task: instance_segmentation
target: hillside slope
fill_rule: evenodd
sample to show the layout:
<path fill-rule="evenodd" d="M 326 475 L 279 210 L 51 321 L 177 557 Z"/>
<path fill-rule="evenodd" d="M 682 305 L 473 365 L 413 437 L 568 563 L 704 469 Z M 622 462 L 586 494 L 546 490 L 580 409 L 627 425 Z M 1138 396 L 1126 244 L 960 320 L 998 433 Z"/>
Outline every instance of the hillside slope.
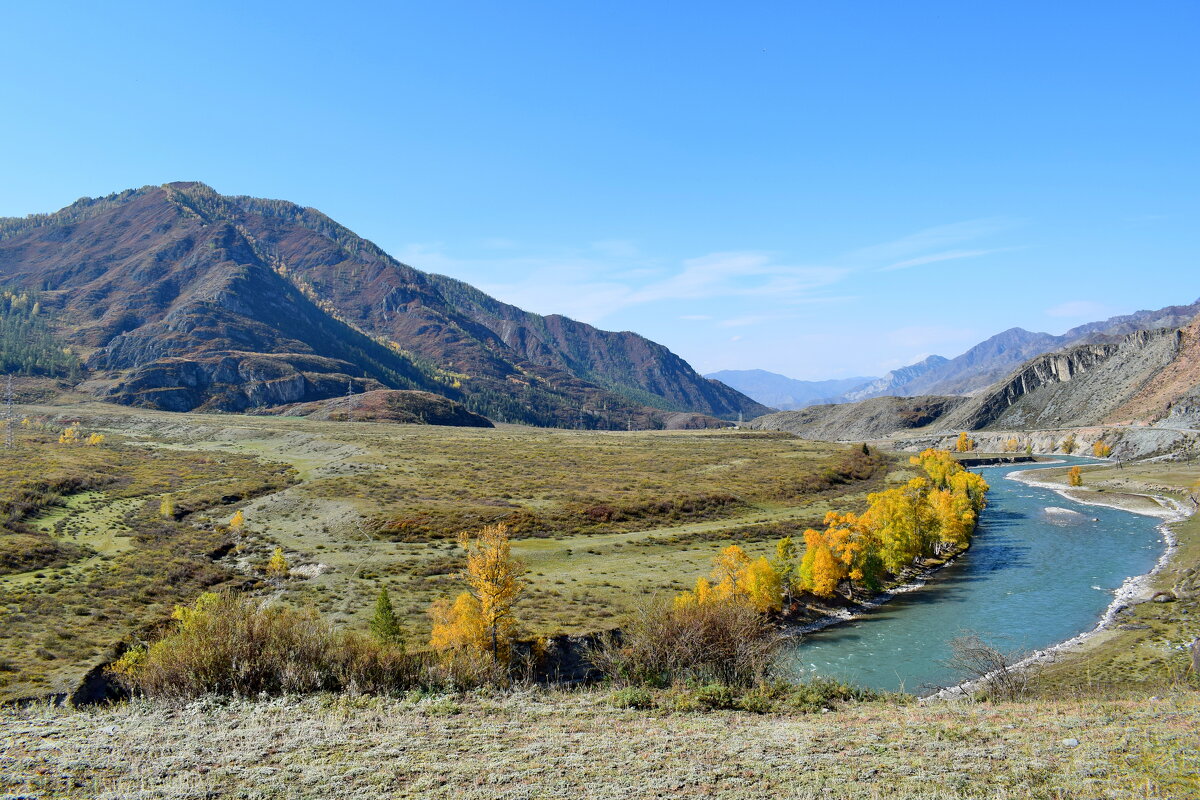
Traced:
<path fill-rule="evenodd" d="M 610 333 L 561 317 L 541 317 L 499 302 L 462 283 L 407 267 L 315 210 L 280 201 L 222 196 L 201 183 L 174 183 L 81 200 L 54 214 L 0 220 L 0 283 L 40 293 L 45 306 L 54 312 L 61 334 L 85 356 L 93 374 L 84 388 L 109 400 L 171 410 L 209 409 L 236 410 L 318 400 L 343 395 L 349 383 L 357 392 L 383 388 L 427 390 L 464 403 L 470 410 L 506 421 L 589 428 L 661 427 L 672 411 L 732 418 L 762 414 L 768 409 L 721 383 L 704 379 L 668 349 L 632 333 Z"/>
<path fill-rule="evenodd" d="M 791 411 L 783 411 L 757 418 L 748 424 L 753 429 L 786 431 L 808 439 L 827 441 L 846 440 L 863 440 L 881 438 L 898 431 L 921 428 L 937 421 L 949 412 L 966 402 L 966 398 L 926 396 L 912 398 L 881 396 L 855 403 L 829 404 Z"/>

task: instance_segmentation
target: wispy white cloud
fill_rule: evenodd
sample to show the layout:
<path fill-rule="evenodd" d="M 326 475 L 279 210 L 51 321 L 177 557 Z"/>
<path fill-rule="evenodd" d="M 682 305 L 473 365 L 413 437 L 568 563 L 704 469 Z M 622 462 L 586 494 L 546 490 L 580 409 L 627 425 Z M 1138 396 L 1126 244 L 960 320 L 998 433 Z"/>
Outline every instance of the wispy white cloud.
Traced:
<path fill-rule="evenodd" d="M 853 261 L 866 264 L 877 263 L 890 263 L 958 245 L 1010 230 L 1022 224 L 1019 220 L 1001 217 L 991 217 L 964 221 L 926 228 L 891 241 L 859 249 L 849 254 L 848 258 Z"/>
<path fill-rule="evenodd" d="M 416 267 L 463 278 L 503 300 L 543 313 L 560 313 L 592 323 L 630 307 L 670 301 L 697 301 L 738 298 L 768 298 L 773 306 L 811 302 L 819 292 L 843 279 L 851 270 L 842 267 L 802 266 L 781 263 L 768 253 L 750 251 L 714 253 L 673 264 L 647 258 L 630 256 L 631 250 L 611 249 L 606 257 L 599 257 L 593 252 L 566 252 L 502 258 L 454 258 L 436 244 L 414 244 L 404 247 L 397 257 Z M 515 276 L 498 282 L 495 276 Z M 625 256 L 610 255 L 620 250 Z"/>
<path fill-rule="evenodd" d="M 999 247 L 964 247 L 969 243 L 1014 229 L 1023 224 L 1018 220 L 1001 217 L 991 217 L 964 221 L 926 228 L 891 241 L 858 249 L 846 254 L 842 260 L 859 268 L 873 269 L 877 271 L 893 271 L 942 262 L 973 258 L 1019 249 L 1011 246 Z"/>
<path fill-rule="evenodd" d="M 1083 300 L 1074 300 L 1061 303 L 1045 310 L 1046 315 L 1059 318 L 1101 318 L 1109 315 L 1111 309 L 1104 304 L 1098 302 Z"/>
<path fill-rule="evenodd" d="M 499 237 L 493 237 L 482 240 L 482 246 L 489 249 L 506 250 L 510 250 L 518 247 L 518 243 L 510 239 Z"/>
<path fill-rule="evenodd" d="M 747 327 L 757 325 L 766 322 L 771 322 L 789 319 L 795 319 L 797 315 L 757 314 L 743 316 L 722 320 L 716 324 L 720 327 L 728 328 L 739 327 Z"/>
<path fill-rule="evenodd" d="M 591 248 L 597 252 L 610 257 L 630 259 L 641 257 L 642 253 L 638 247 L 634 242 L 627 240 L 604 240 L 590 243 Z"/>
<path fill-rule="evenodd" d="M 879 271 L 891 271 L 940 262 L 972 258 L 1021 249 L 1017 247 L 1004 247 L 1000 248 L 967 250 L 954 250 L 930 254 L 900 261 L 880 268 Z"/>

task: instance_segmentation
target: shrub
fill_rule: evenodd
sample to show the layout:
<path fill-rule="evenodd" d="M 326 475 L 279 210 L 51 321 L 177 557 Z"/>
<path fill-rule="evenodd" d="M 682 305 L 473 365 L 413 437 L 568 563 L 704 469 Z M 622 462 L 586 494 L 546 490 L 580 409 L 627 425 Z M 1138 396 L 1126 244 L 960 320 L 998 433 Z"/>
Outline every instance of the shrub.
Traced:
<path fill-rule="evenodd" d="M 878 699 L 881 695 L 871 690 L 853 686 L 833 679 L 823 678 L 815 678 L 806 682 L 789 686 L 785 692 L 784 703 L 794 709 L 809 712 L 816 712 L 830 707 L 835 703 Z"/>
<path fill-rule="evenodd" d="M 613 706 L 620 708 L 650 709 L 655 706 L 654 697 L 650 690 L 643 687 L 630 686 L 619 689 L 611 696 L 610 701 Z"/>
<path fill-rule="evenodd" d="M 610 679 L 628 684 L 662 686 L 688 682 L 729 686 L 752 686 L 765 678 L 773 666 L 779 642 L 779 636 L 767 620 L 751 606 L 730 600 L 676 606 L 668 601 L 653 601 L 636 609 L 621 637 L 609 636 L 588 653 L 592 663 Z"/>
<path fill-rule="evenodd" d="M 1011 657 L 984 641 L 976 633 L 967 633 L 950 640 L 951 656 L 943 663 L 965 680 L 975 682 L 985 697 L 1003 700 L 1013 700 L 1024 694 L 1027 683 L 1027 676 L 1024 670 L 1011 668 L 1010 664 L 1018 658 Z"/>
<path fill-rule="evenodd" d="M 312 609 L 300 610 L 277 605 L 265 606 L 252 597 L 227 593 L 202 595 L 192 606 L 175 608 L 176 630 L 147 648 L 133 647 L 109 669 L 131 690 L 158 697 L 192 697 L 208 693 L 244 696 L 336 690 L 367 692 L 389 692 L 415 684 L 420 674 L 419 662 L 406 656 L 399 649 L 385 646 L 357 633 L 338 633 Z"/>
<path fill-rule="evenodd" d="M 697 688 L 694 695 L 701 706 L 708 709 L 719 710 L 731 710 L 739 707 L 739 697 L 737 691 L 731 686 L 720 684 L 710 684 Z"/>

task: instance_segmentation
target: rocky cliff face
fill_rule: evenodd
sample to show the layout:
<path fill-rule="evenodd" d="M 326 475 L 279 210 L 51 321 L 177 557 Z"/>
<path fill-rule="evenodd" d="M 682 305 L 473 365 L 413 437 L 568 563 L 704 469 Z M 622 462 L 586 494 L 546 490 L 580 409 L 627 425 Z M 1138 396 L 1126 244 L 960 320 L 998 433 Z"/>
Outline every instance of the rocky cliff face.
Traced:
<path fill-rule="evenodd" d="M 179 183 L 80 201 L 55 214 L 0 221 L 0 283 L 40 291 L 43 305 L 54 312 L 62 333 L 85 356 L 92 373 L 84 387 L 108 399 L 175 410 L 208 409 L 237 410 L 341 396 L 351 384 L 357 392 L 384 388 L 429 391 L 465 404 L 472 411 L 508 421 L 593 428 L 662 427 L 676 411 L 726 417 L 753 416 L 769 410 L 722 384 L 704 379 L 667 349 L 632 333 L 609 333 L 560 317 L 541 317 L 501 303 L 466 285 L 407 267 L 320 213 L 284 202 L 221 196 L 203 184 Z"/>
<path fill-rule="evenodd" d="M 1191 305 L 1171 306 L 1155 310 L 1146 310 L 1076 327 L 1059 336 L 1013 328 L 991 337 L 952 359 L 933 357 L 893 372 L 876 383 L 844 395 L 842 399 L 852 401 L 880 395 L 915 396 L 920 395 L 967 395 L 980 391 L 1003 379 L 1015 368 L 1032 358 L 1078 344 L 1119 342 L 1126 335 L 1142 330 L 1173 329 L 1185 326 L 1200 313 L 1200 299 Z"/>
<path fill-rule="evenodd" d="M 1177 329 L 1133 332 L 1114 344 L 1085 344 L 1036 358 L 943 421 L 953 427 L 969 429 L 996 427 L 1011 429 L 1031 429 L 1096 424 L 1106 419 L 1124 402 L 1135 395 L 1178 355 L 1181 335 Z"/>
<path fill-rule="evenodd" d="M 989 431 L 1063 430 L 1093 426 L 1154 423 L 1162 427 L 1187 428 L 1200 414 L 1200 317 L 1186 328 L 1136 331 L 1114 341 L 1083 344 L 1033 358 L 989 388 L 969 398 L 928 396 L 909 398 L 879 397 L 851 404 L 818 407 L 766 416 L 753 421 L 756 427 L 787 430 L 813 438 L 845 439 L 882 437 L 920 428 L 938 441 L 959 430 Z"/>

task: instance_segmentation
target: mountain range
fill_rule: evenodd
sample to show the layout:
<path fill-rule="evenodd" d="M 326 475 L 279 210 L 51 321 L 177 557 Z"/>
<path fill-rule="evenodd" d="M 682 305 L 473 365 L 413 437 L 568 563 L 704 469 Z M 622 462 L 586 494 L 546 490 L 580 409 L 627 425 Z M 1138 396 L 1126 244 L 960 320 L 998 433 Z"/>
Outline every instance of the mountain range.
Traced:
<path fill-rule="evenodd" d="M 851 403 L 877 397 L 955 396 L 970 395 L 986 389 L 1009 374 L 1013 369 L 1038 356 L 1082 343 L 1113 343 L 1135 331 L 1182 328 L 1200 313 L 1200 299 L 1191 304 L 1140 311 L 1078 326 L 1060 335 L 1028 331 L 1017 326 L 986 339 L 955 358 L 932 355 L 916 363 L 891 371 L 879 378 L 847 379 L 849 383 L 834 391 L 843 381 L 799 381 L 761 370 L 728 371 L 709 374 L 763 403 L 785 410 L 832 403 Z"/>
<path fill-rule="evenodd" d="M 764 404 L 779 409 L 794 409 L 829 402 L 847 392 L 861 387 L 878 379 L 869 377 L 859 377 L 813 381 L 799 380 L 761 369 L 745 370 L 727 370 L 705 374 L 706 378 L 720 381 Z"/>
<path fill-rule="evenodd" d="M 0 285 L 34 294 L 59 336 L 80 355 L 89 372 L 79 388 L 105 400 L 168 410 L 259 411 L 378 390 L 430 392 L 495 421 L 584 428 L 702 427 L 771 410 L 721 382 L 702 377 L 672 351 L 635 333 L 603 331 L 560 315 L 540 316 L 497 300 L 464 283 L 405 265 L 318 211 L 284 201 L 222 195 L 200 182 L 177 182 L 80 200 L 56 213 L 0 219 Z"/>
<path fill-rule="evenodd" d="M 920 429 L 935 435 L 958 431 L 1034 431 L 1098 427 L 1122 431 L 1185 431 L 1200 428 L 1200 315 L 1182 326 L 1151 327 L 1122 334 L 1120 325 L 1151 324 L 1175 319 L 1176 310 L 1165 315 L 1150 312 L 1124 323 L 1091 327 L 1083 342 L 1030 358 L 991 385 L 968 396 L 921 395 L 909 397 L 879 396 L 851 403 L 833 404 L 771 414 L 754 420 L 751 427 L 792 432 L 808 438 L 827 440 L 877 438 Z"/>

